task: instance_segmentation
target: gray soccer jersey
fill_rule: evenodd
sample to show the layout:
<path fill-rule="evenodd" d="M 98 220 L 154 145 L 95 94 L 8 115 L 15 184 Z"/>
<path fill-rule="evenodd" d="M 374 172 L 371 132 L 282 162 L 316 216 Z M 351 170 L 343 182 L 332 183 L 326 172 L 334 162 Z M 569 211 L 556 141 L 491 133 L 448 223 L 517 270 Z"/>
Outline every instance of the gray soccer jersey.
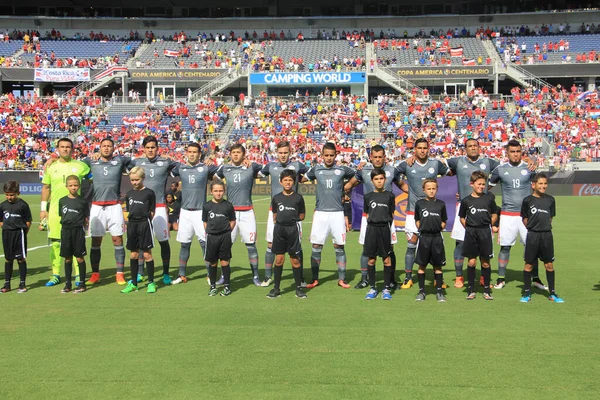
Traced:
<path fill-rule="evenodd" d="M 86 158 L 82 161 L 89 166 L 91 170 L 93 178 L 93 195 L 92 202 L 99 205 L 106 204 L 117 204 L 120 199 L 120 189 L 122 176 L 127 167 L 130 163 L 131 159 L 126 157 L 118 156 L 108 161 L 103 161 L 102 159 L 94 160 Z"/>
<path fill-rule="evenodd" d="M 531 182 L 532 173 L 528 168 L 528 164 L 522 161 L 519 165 L 514 166 L 509 163 L 502 163 L 491 172 L 490 185 L 494 186 L 501 181 L 502 197 L 502 211 L 515 212 L 520 213 L 523 200 L 532 193 Z"/>
<path fill-rule="evenodd" d="M 239 166 L 231 165 L 227 165 L 223 166 L 217 171 L 216 175 L 225 180 L 226 184 L 227 200 L 233 204 L 236 210 L 247 210 L 252 208 L 252 191 L 254 180 L 263 167 L 264 166 L 254 163 L 249 168 L 243 165 Z"/>
<path fill-rule="evenodd" d="M 416 161 L 409 167 L 406 161 L 401 162 L 396 168 L 398 173 L 405 176 L 409 187 L 407 212 L 408 211 L 414 212 L 416 203 L 417 201 L 426 197 L 422 187 L 422 181 L 426 179 L 436 179 L 438 175 L 446 175 L 448 171 L 446 164 L 439 160 L 433 159 L 428 159 L 426 163 L 422 165 Z"/>
<path fill-rule="evenodd" d="M 371 179 L 371 173 L 375 167 L 371 164 L 367 164 L 359 171 L 357 170 L 355 174 L 357 181 L 363 184 L 363 195 L 374 191 L 375 189 Z M 393 192 L 392 183 L 399 180 L 400 176 L 395 167 L 388 165 L 384 165 L 383 169 L 386 175 L 386 179 L 384 189 L 386 191 Z"/>
<path fill-rule="evenodd" d="M 307 179 L 317 181 L 316 198 L 316 211 L 325 211 L 329 212 L 338 211 L 343 211 L 342 199 L 343 195 L 344 180 L 352 178 L 355 174 L 355 170 L 345 166 L 333 166 L 328 168 L 321 164 L 319 164 L 310 169 L 306 174 Z"/>
<path fill-rule="evenodd" d="M 201 210 L 203 205 L 206 201 L 208 180 L 210 180 L 220 167 L 214 166 L 207 166 L 202 163 L 194 165 L 180 164 L 173 169 L 172 174 L 175 176 L 180 176 L 182 184 L 182 190 L 181 194 L 182 198 L 181 204 L 181 208 L 185 210 Z"/>
<path fill-rule="evenodd" d="M 177 162 L 161 157 L 157 157 L 151 161 L 147 157 L 142 157 L 131 160 L 130 165 L 131 168 L 137 166 L 141 167 L 145 173 L 144 185 L 155 192 L 157 206 L 166 204 L 165 195 L 165 188 L 169 174 L 178 164 Z"/>
<path fill-rule="evenodd" d="M 461 200 L 468 196 L 472 193 L 472 189 L 470 185 L 470 180 L 471 174 L 475 171 L 481 171 L 487 174 L 489 178 L 492 171 L 500 164 L 498 161 L 485 157 L 480 157 L 475 161 L 471 161 L 467 156 L 462 156 L 458 157 L 453 157 L 446 160 L 449 168 L 457 177 L 458 191 L 460 199 Z"/>
<path fill-rule="evenodd" d="M 305 174 L 308 169 L 304 164 L 297 161 L 293 161 L 285 165 L 284 165 L 279 162 L 270 162 L 263 167 L 260 172 L 263 176 L 271 176 L 271 197 L 283 191 L 283 187 L 281 186 L 279 177 L 281 172 L 286 169 L 290 169 L 295 171 L 298 175 Z M 298 180 L 293 189 L 294 193 L 298 191 Z"/>

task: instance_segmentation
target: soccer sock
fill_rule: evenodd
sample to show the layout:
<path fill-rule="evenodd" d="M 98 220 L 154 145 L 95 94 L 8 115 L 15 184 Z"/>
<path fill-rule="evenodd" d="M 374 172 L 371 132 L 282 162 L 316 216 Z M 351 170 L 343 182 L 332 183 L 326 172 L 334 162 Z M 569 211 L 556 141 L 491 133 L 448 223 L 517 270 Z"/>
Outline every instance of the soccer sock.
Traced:
<path fill-rule="evenodd" d="M 73 265 L 72 261 L 69 262 L 65 260 L 65 283 L 67 287 L 71 287 L 72 283 L 72 279 Z"/>
<path fill-rule="evenodd" d="M 491 272 L 491 268 L 483 268 L 482 266 L 482 270 L 481 272 L 483 276 L 484 280 L 484 291 L 485 293 L 489 293 L 490 291 L 490 284 Z"/>
<path fill-rule="evenodd" d="M 61 266 L 60 247 L 60 240 L 52 240 L 51 244 L 50 255 L 51 264 L 52 270 L 52 274 L 55 275 L 60 275 Z"/>
<path fill-rule="evenodd" d="M 461 241 L 457 241 L 456 244 L 454 251 L 454 262 L 456 274 L 457 277 L 462 276 L 463 276 L 464 257 L 462 255 L 463 242 Z"/>
<path fill-rule="evenodd" d="M 223 278 L 224 278 L 224 286 L 229 288 L 230 284 L 231 272 L 231 268 L 229 263 L 226 264 L 221 266 Z"/>
<path fill-rule="evenodd" d="M 138 274 L 139 274 L 143 275 L 144 273 L 145 260 L 143 254 L 140 253 L 140 255 L 138 261 L 139 268 L 138 269 Z"/>
<path fill-rule="evenodd" d="M 274 262 L 275 256 L 272 252 L 271 248 L 269 247 L 268 246 L 265 255 L 265 277 L 267 278 L 271 278 L 272 276 L 272 270 Z"/>
<path fill-rule="evenodd" d="M 116 264 L 117 273 L 124 273 L 125 253 L 124 246 L 120 245 L 122 246 L 115 246 L 114 248 L 114 252 Z"/>
<path fill-rule="evenodd" d="M 208 273 L 210 281 L 210 284 L 211 288 L 217 287 L 216 286 L 217 266 L 215 265 L 216 266 L 209 265 L 208 268 Z"/>
<path fill-rule="evenodd" d="M 474 286 L 476 271 L 476 267 L 474 266 L 468 266 L 467 270 L 468 288 L 468 292 L 470 293 L 474 292 Z"/>
<path fill-rule="evenodd" d="M 137 281 L 137 277 L 139 269 L 139 259 L 135 258 L 131 258 L 130 260 L 131 280 L 131 281 L 133 285 L 137 286 L 138 282 Z"/>
<path fill-rule="evenodd" d="M 149 283 L 153 283 L 154 282 L 155 268 L 155 264 L 154 260 L 151 260 L 146 262 L 146 268 L 148 277 L 148 281 Z"/>
<path fill-rule="evenodd" d="M 179 268 L 178 275 L 181 276 L 186 276 L 186 269 L 190 254 L 191 243 L 181 243 L 181 246 L 179 256 Z"/>
<path fill-rule="evenodd" d="M 171 250 L 170 245 L 168 240 L 160 242 L 161 252 L 161 256 L 163 264 L 163 275 L 168 275 L 170 266 Z"/>
<path fill-rule="evenodd" d="M 19 262 L 18 264 L 19 270 L 20 279 L 20 283 L 24 285 L 26 280 L 27 270 L 27 262 L 24 260 L 23 262 Z"/>
<path fill-rule="evenodd" d="M 303 250 L 301 249 L 298 255 L 298 258 L 300 265 L 299 269 L 301 282 L 304 282 L 304 263 Z"/>
<path fill-rule="evenodd" d="M 368 265 L 367 269 L 368 275 L 368 281 L 371 288 L 374 289 L 376 288 L 376 275 L 375 264 L 371 265 Z"/>
<path fill-rule="evenodd" d="M 12 279 L 13 267 L 13 260 L 9 261 L 5 261 L 5 284 L 9 284 L 10 286 L 11 277 Z"/>
<path fill-rule="evenodd" d="M 283 269 L 283 265 L 274 265 L 274 289 L 279 290 L 282 277 Z"/>
<path fill-rule="evenodd" d="M 366 281 L 367 281 L 368 277 L 368 258 L 363 252 L 361 255 L 360 259 L 361 279 L 361 280 Z"/>
<path fill-rule="evenodd" d="M 550 293 L 553 294 L 554 294 L 555 290 L 555 272 L 554 270 L 550 271 L 547 270 L 546 272 L 546 276 L 548 281 L 548 288 Z"/>
<path fill-rule="evenodd" d="M 417 276 L 418 274 L 419 291 L 422 293 L 426 292 L 425 291 L 425 273 L 418 273 Z"/>
<path fill-rule="evenodd" d="M 339 280 L 345 281 L 346 277 L 346 256 L 345 249 L 342 247 L 335 247 L 335 254 Z"/>
<path fill-rule="evenodd" d="M 533 264 L 532 265 L 532 274 L 533 280 L 539 280 L 539 260 L 535 260 Z"/>
<path fill-rule="evenodd" d="M 416 248 L 416 244 L 409 242 L 407 245 L 407 247 L 405 255 L 405 265 L 406 279 L 411 279 L 412 277 L 412 271 L 415 259 Z"/>
<path fill-rule="evenodd" d="M 498 258 L 498 278 L 501 279 L 505 279 L 505 276 L 507 267 L 510 257 L 511 246 L 501 246 L 501 247 Z"/>
<path fill-rule="evenodd" d="M 524 290 L 525 296 L 529 296 L 531 294 L 532 278 L 532 273 L 533 272 L 524 270 L 523 272 L 523 276 Z"/>
<path fill-rule="evenodd" d="M 392 249 L 392 251 L 389 256 L 390 256 L 391 265 L 392 271 L 392 282 L 396 282 L 396 256 L 394 251 Z"/>
<path fill-rule="evenodd" d="M 86 278 L 87 266 L 85 260 L 85 258 L 82 262 L 78 262 L 79 274 L 80 278 L 80 282 L 83 284 L 85 284 Z"/>
<path fill-rule="evenodd" d="M 90 250 L 90 261 L 91 265 L 92 273 L 98 273 L 99 271 L 99 266 L 101 258 L 101 247 L 99 246 L 92 246 Z"/>
<path fill-rule="evenodd" d="M 442 289 L 443 281 L 443 273 L 435 273 L 434 276 L 435 277 L 436 289 L 438 293 L 442 293 L 443 287 Z"/>
<path fill-rule="evenodd" d="M 292 269 L 296 288 L 301 288 L 302 282 L 302 278 L 301 269 L 299 268 L 294 268 Z"/>
<path fill-rule="evenodd" d="M 259 257 L 255 242 L 250 244 L 246 244 L 247 251 L 248 253 L 249 261 L 253 276 L 253 278 L 257 279 L 259 278 L 258 269 L 258 264 L 259 260 L 258 257 Z"/>
<path fill-rule="evenodd" d="M 312 281 L 320 279 L 319 278 L 319 272 L 321 260 L 322 251 L 322 247 L 313 247 L 312 250 L 311 259 L 311 263 Z"/>
<path fill-rule="evenodd" d="M 393 276 L 393 271 L 391 266 L 389 265 L 384 265 L 384 270 L 383 268 L 384 274 L 384 289 L 389 289 L 390 288 Z"/>

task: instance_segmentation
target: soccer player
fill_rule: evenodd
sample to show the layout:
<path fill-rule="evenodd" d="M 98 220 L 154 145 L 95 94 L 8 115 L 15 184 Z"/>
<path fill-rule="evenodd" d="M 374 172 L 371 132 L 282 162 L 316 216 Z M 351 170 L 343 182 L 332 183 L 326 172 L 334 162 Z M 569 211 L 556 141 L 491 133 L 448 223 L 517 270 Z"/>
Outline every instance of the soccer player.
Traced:
<path fill-rule="evenodd" d="M 87 284 L 92 285 L 98 282 L 100 278 L 99 268 L 101 259 L 101 246 L 103 238 L 107 231 L 111 234 L 116 265 L 116 282 L 120 285 L 125 285 L 124 273 L 125 251 L 123 244 L 124 219 L 122 207 L 120 203 L 121 183 L 122 176 L 129 164 L 130 159 L 122 156 L 114 156 L 114 143 L 112 139 L 106 138 L 100 142 L 100 156 L 96 158 L 86 158 L 82 161 L 90 167 L 93 178 L 93 194 L 90 215 L 90 232 L 92 239 L 90 254 L 90 259 L 92 274 Z"/>
<path fill-rule="evenodd" d="M 488 185 L 493 186 L 501 182 L 502 196 L 502 203 L 499 232 L 500 251 L 498 257 L 498 278 L 494 288 L 501 289 L 505 286 L 505 276 L 511 250 L 518 236 L 523 245 L 526 241 L 527 230 L 521 218 L 520 213 L 524 198 L 530 195 L 532 191 L 531 179 L 532 173 L 522 158 L 522 146 L 517 140 L 510 140 L 506 147 L 508 162 L 500 165 L 493 170 Z M 538 277 L 538 269 L 533 267 L 533 285 L 540 290 L 549 290 Z"/>
<path fill-rule="evenodd" d="M 48 223 L 48 237 L 51 242 L 50 256 L 52 271 L 52 276 L 46 284 L 46 286 L 54 286 L 60 282 L 61 259 L 60 252 L 61 228 L 58 204 L 59 200 L 69 194 L 65 185 L 67 176 L 74 175 L 78 177 L 80 181 L 87 178 L 91 178 L 90 169 L 85 163 L 72 159 L 73 143 L 69 138 L 60 138 L 57 144 L 59 156 L 58 161 L 48 166 L 45 171 L 42 182 L 40 221 L 47 219 Z M 50 198 L 50 204 L 48 209 L 48 201 Z M 78 273 L 75 272 L 77 282 Z"/>
<path fill-rule="evenodd" d="M 142 142 L 145 157 L 138 158 L 131 161 L 131 166 L 140 166 L 145 171 L 145 179 L 144 184 L 155 193 L 156 199 L 161 202 L 156 204 L 156 210 L 152 222 L 153 232 L 161 247 L 161 257 L 163 264 L 163 284 L 169 285 L 172 281 L 169 275 L 171 252 L 169 240 L 168 214 L 165 202 L 165 189 L 169 173 L 179 164 L 168 158 L 162 157 L 158 155 L 158 142 L 155 136 L 146 136 Z"/>
<path fill-rule="evenodd" d="M 363 184 L 363 196 L 375 190 L 374 186 L 371 179 L 371 172 L 376 168 L 384 169 L 385 175 L 384 191 L 392 192 L 392 183 L 395 183 L 401 190 L 405 189 L 408 190 L 405 183 L 401 179 L 395 167 L 385 164 L 385 149 L 380 145 L 376 145 L 371 148 L 370 157 L 370 163 L 357 170 L 355 176 L 345 185 L 344 189 L 347 193 L 354 187 L 361 183 Z M 368 257 L 363 253 L 360 260 L 361 280 L 355 287 L 355 289 L 362 289 L 369 286 L 368 277 Z M 359 239 L 359 244 L 364 246 L 367 226 L 367 215 L 363 210 Z M 396 256 L 392 245 L 390 256 L 392 268 L 392 279 L 391 288 L 397 288 L 398 286 L 395 280 Z M 394 226 L 392 224 L 392 244 L 397 244 L 397 238 Z"/>
<path fill-rule="evenodd" d="M 308 298 L 302 289 L 302 279 L 300 271 L 300 266 L 299 255 L 301 252 L 302 233 L 300 223 L 305 218 L 305 204 L 303 196 L 293 191 L 293 188 L 297 180 L 296 172 L 288 169 L 281 172 L 280 177 L 280 181 L 283 188 L 282 192 L 274 196 L 271 201 L 271 209 L 273 210 L 274 226 L 272 251 L 275 255 L 274 278 L 274 288 L 267 294 L 267 298 L 274 298 L 281 297 L 280 285 L 283 271 L 283 266 L 285 259 L 285 253 L 288 253 L 290 258 L 296 287 L 296 297 L 302 299 Z"/>
<path fill-rule="evenodd" d="M 283 170 L 288 169 L 296 171 L 297 175 L 297 181 L 300 180 L 300 176 L 306 173 L 308 169 L 304 164 L 297 161 L 290 161 L 291 144 L 287 141 L 281 141 L 276 145 L 276 149 L 278 161 L 274 162 L 270 162 L 265 165 L 260 172 L 260 176 L 271 176 L 271 197 L 282 192 L 283 189 L 279 180 L 280 174 Z M 269 211 L 266 234 L 267 248 L 265 256 L 265 277 L 260 286 L 267 287 L 273 282 L 272 275 L 272 268 L 275 256 L 272 252 L 273 231 L 274 227 L 272 210 Z M 299 256 L 301 272 L 303 276 L 303 251 Z M 294 192 L 298 192 L 298 182 L 293 187 Z M 303 287 L 304 285 L 304 276 L 303 278 Z"/>
<path fill-rule="evenodd" d="M 14 261 L 17 261 L 19 269 L 20 281 L 18 293 L 25 293 L 27 290 L 26 284 L 27 266 L 27 235 L 31 225 L 32 219 L 31 211 L 29 205 L 23 200 L 19 198 L 20 193 L 18 181 L 11 180 L 6 182 L 3 186 L 3 190 L 6 198 L 4 202 L 0 203 L 0 227 L 2 230 L 2 242 L 5 255 L 5 282 L 0 292 L 5 293 L 11 290 L 11 280 L 13 271 Z"/>
<path fill-rule="evenodd" d="M 187 164 L 180 164 L 173 171 L 173 175 L 180 176 L 182 185 L 181 200 L 181 208 L 179 216 L 179 229 L 177 232 L 177 240 L 181 245 L 179 256 L 179 267 L 178 278 L 171 283 L 176 284 L 187 282 L 186 271 L 187 265 L 190 255 L 191 245 L 194 234 L 199 242 L 203 252 L 206 248 L 205 239 L 205 231 L 202 216 L 202 208 L 206 200 L 206 193 L 208 180 L 212 179 L 219 167 L 209 166 L 201 162 L 201 146 L 197 143 L 190 143 L 186 150 Z M 208 271 L 208 263 L 206 266 Z"/>
<path fill-rule="evenodd" d="M 342 200 L 344 193 L 344 180 L 352 178 L 355 174 L 354 170 L 345 166 L 335 166 L 337 151 L 335 144 L 327 141 L 323 147 L 321 154 L 324 164 L 319 164 L 311 168 L 302 179 L 302 182 L 317 180 L 316 195 L 316 205 L 312 223 L 310 239 L 312 246 L 311 264 L 312 276 L 312 282 L 306 286 L 309 290 L 319 285 L 319 273 L 322 249 L 327 238 L 331 235 L 333 239 L 338 275 L 338 285 L 343 288 L 351 288 L 346 281 L 346 255 L 345 251 L 346 227 L 343 209 Z"/>
<path fill-rule="evenodd" d="M 75 257 L 78 264 L 81 283 L 73 292 L 76 293 L 82 293 L 86 291 L 86 285 L 85 281 L 86 273 L 86 263 L 84 258 L 87 254 L 85 236 L 85 232 L 88 228 L 90 213 L 89 204 L 79 195 L 80 185 L 79 178 L 75 175 L 70 175 L 66 177 L 66 184 L 69 194 L 59 200 L 59 208 L 61 228 L 60 256 L 64 258 L 65 266 L 65 285 L 60 293 L 70 293 L 72 288 L 73 257 Z"/>
<path fill-rule="evenodd" d="M 138 283 L 139 253 L 143 252 L 143 257 L 146 263 L 148 278 L 147 293 L 151 294 L 156 292 L 157 286 L 154 280 L 154 273 L 155 267 L 152 255 L 152 249 L 154 246 L 154 238 L 151 220 L 153 219 L 156 207 L 156 197 L 153 191 L 144 185 L 145 173 L 143 167 L 134 167 L 129 171 L 129 176 L 133 189 L 127 192 L 126 197 L 126 211 L 128 212 L 127 237 L 126 247 L 130 252 L 130 259 L 131 279 L 121 293 L 130 293 L 138 290 Z"/>
<path fill-rule="evenodd" d="M 554 251 L 552 229 L 552 220 L 556 214 L 556 206 L 554 197 L 546 194 L 548 183 L 548 179 L 545 174 L 541 173 L 535 175 L 531 178 L 532 184 L 533 194 L 526 197 L 523 201 L 520 213 L 528 232 L 525 245 L 524 288 L 524 294 L 520 301 L 526 303 L 531 301 L 531 291 L 533 263 L 539 259 L 544 263 L 550 295 L 548 299 L 557 303 L 564 303 L 564 300 L 557 295 L 555 291 L 555 273 L 553 264 L 554 258 Z"/>
<path fill-rule="evenodd" d="M 406 276 L 401 288 L 406 289 L 411 288 L 413 284 L 412 277 L 412 271 L 415 259 L 415 252 L 417 247 L 418 233 L 418 229 L 415 223 L 415 205 L 418 200 L 425 198 L 425 193 L 423 192 L 422 183 L 425 179 L 434 179 L 439 175 L 446 175 L 449 170 L 446 164 L 439 160 L 431 159 L 428 158 L 429 150 L 429 142 L 424 138 L 420 138 L 415 141 L 415 147 L 414 156 L 416 159 L 412 166 L 408 165 L 407 161 L 404 161 L 396 167 L 398 173 L 404 175 L 408 184 L 409 189 L 408 196 L 408 204 L 406 210 L 405 233 L 407 241 L 407 247 L 405 257 L 405 268 Z"/>
<path fill-rule="evenodd" d="M 370 300 L 375 299 L 378 294 L 376 287 L 376 275 L 375 270 L 376 258 L 379 257 L 383 260 L 384 268 L 384 288 L 382 292 L 382 300 L 392 300 L 390 288 L 392 282 L 393 274 L 392 263 L 390 255 L 393 250 L 393 238 L 391 232 L 395 207 L 395 197 L 392 192 L 385 190 L 386 180 L 386 171 L 378 167 L 371 170 L 371 184 L 375 189 L 363 196 L 364 204 L 363 209 L 367 216 L 367 226 L 363 249 L 363 254 L 367 257 L 368 263 L 368 282 L 371 287 L 364 299 Z"/>
<path fill-rule="evenodd" d="M 213 197 L 211 201 L 204 203 L 202 211 L 202 218 L 206 235 L 206 240 L 205 259 L 209 264 L 209 269 L 210 287 L 209 296 L 216 296 L 217 292 L 216 286 L 217 266 L 219 260 L 224 277 L 224 288 L 219 294 L 224 297 L 231 295 L 230 282 L 231 271 L 230 264 L 232 243 L 231 236 L 231 232 L 234 228 L 236 224 L 236 215 L 233 205 L 228 201 L 223 199 L 225 191 L 225 186 L 223 182 L 219 180 L 214 180 L 210 186 Z"/>
<path fill-rule="evenodd" d="M 446 260 L 444 244 L 442 233 L 445 228 L 447 219 L 446 207 L 444 202 L 436 198 L 438 187 L 438 182 L 434 179 L 427 179 L 423 181 L 423 188 L 426 198 L 417 201 L 415 205 L 415 223 L 419 231 L 419 236 L 415 260 L 419 268 L 418 274 L 419 292 L 416 297 L 416 301 L 424 301 L 426 297 L 425 290 L 425 273 L 428 263 L 433 266 L 435 279 L 436 295 L 438 302 L 445 302 L 446 298 L 443 293 L 443 274 L 442 267 L 446 264 Z"/>
<path fill-rule="evenodd" d="M 249 261 L 255 286 L 261 286 L 261 283 L 258 272 L 258 251 L 256 247 L 256 222 L 252 200 L 252 189 L 255 179 L 264 166 L 252 162 L 249 167 L 244 163 L 246 151 L 245 147 L 239 143 L 235 143 L 230 149 L 231 164 L 222 166 L 215 174 L 226 181 L 226 196 L 228 201 L 232 203 L 236 212 L 236 224 L 232 232 L 232 241 L 234 244 L 238 234 L 245 245 L 247 249 Z"/>
<path fill-rule="evenodd" d="M 465 230 L 465 239 L 463 244 L 462 255 L 468 259 L 468 268 L 467 272 L 468 280 L 468 291 L 467 300 L 474 300 L 476 296 L 474 286 L 477 258 L 481 259 L 482 273 L 484 279 L 484 299 L 489 300 L 493 300 L 492 294 L 490 288 L 490 259 L 493 258 L 493 247 L 491 227 L 495 222 L 497 215 L 495 214 L 496 206 L 493 195 L 485 193 L 485 189 L 488 177 L 483 171 L 474 171 L 471 176 L 472 193 L 461 201 L 459 214 L 460 220 Z"/>

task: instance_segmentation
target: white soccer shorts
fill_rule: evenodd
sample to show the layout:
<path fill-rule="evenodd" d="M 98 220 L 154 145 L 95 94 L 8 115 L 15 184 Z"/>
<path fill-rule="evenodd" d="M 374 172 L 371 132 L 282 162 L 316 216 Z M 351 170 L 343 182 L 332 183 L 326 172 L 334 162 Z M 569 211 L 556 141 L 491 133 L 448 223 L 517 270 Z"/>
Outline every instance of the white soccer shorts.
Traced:
<path fill-rule="evenodd" d="M 414 215 L 414 211 L 409 212 L 407 211 L 404 230 L 407 240 L 411 240 L 414 235 L 419 233 L 417 228 Z"/>
<path fill-rule="evenodd" d="M 235 211 L 236 217 L 236 225 L 231 233 L 232 243 L 236 243 L 235 242 L 239 233 L 242 242 L 247 244 L 256 243 L 256 220 L 254 210 L 250 209 L 250 210 L 239 211 Z"/>
<path fill-rule="evenodd" d="M 195 210 L 193 211 L 181 209 L 179 219 L 179 228 L 177 232 L 176 240 L 181 243 L 191 243 L 195 234 L 198 240 L 205 241 L 206 237 L 202 217 L 202 210 Z"/>
<path fill-rule="evenodd" d="M 459 215 L 460 207 L 460 203 L 457 203 L 454 222 L 451 234 L 451 238 L 458 241 L 464 241 L 465 235 L 465 229 L 462 224 L 461 224 Z"/>
<path fill-rule="evenodd" d="M 123 236 L 124 232 L 124 225 L 125 223 L 121 204 L 108 205 L 104 206 L 100 205 L 92 204 L 90 211 L 90 233 L 92 237 L 103 237 L 107 231 L 114 237 L 119 236 Z"/>
<path fill-rule="evenodd" d="M 152 222 L 154 234 L 155 238 L 160 242 L 167 241 L 169 238 L 168 213 L 166 206 L 157 206 L 155 210 L 155 214 Z"/>
<path fill-rule="evenodd" d="M 345 245 L 346 235 L 346 225 L 343 211 L 335 211 L 331 212 L 321 211 L 314 211 L 310 238 L 311 244 L 323 245 L 330 234 L 335 245 Z"/>
<path fill-rule="evenodd" d="M 366 236 L 366 232 L 368 223 L 367 222 L 367 218 L 366 214 L 363 214 L 362 217 L 361 222 L 361 226 L 359 236 L 359 243 L 360 245 L 364 245 L 365 238 Z M 396 225 L 392 224 L 391 229 L 391 243 L 396 245 L 397 241 L 397 235 L 395 230 L 395 226 Z"/>
<path fill-rule="evenodd" d="M 502 246 L 511 246 L 515 245 L 517 237 L 519 237 L 522 244 L 526 244 L 527 230 L 523 223 L 519 213 L 515 212 L 506 212 L 502 211 L 501 213 L 499 229 L 499 244 Z"/>

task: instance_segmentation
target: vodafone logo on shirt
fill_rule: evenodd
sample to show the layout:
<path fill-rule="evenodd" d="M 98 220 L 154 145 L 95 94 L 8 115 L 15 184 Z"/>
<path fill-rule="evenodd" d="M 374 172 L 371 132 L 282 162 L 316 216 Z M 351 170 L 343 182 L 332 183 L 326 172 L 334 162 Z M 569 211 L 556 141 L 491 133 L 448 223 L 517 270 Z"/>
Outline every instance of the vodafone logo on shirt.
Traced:
<path fill-rule="evenodd" d="M 576 196 L 600 196 L 600 184 L 577 184 L 573 185 L 573 195 Z"/>

